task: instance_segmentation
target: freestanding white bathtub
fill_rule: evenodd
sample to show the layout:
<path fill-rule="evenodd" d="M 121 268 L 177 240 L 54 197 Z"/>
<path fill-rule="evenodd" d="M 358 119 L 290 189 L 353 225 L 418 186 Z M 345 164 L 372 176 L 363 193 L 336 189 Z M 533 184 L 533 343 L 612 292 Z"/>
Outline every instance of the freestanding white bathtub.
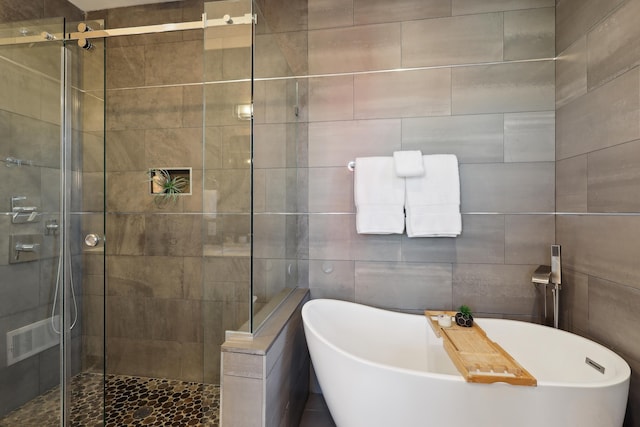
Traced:
<path fill-rule="evenodd" d="M 444 350 L 441 338 L 436 337 L 424 316 L 398 313 L 342 301 L 317 299 L 306 303 L 302 310 L 305 333 L 313 364 L 328 407 L 338 427 L 472 426 L 477 427 L 620 427 L 623 423 L 629 387 L 630 368 L 622 358 L 601 345 L 568 332 L 530 323 L 497 319 L 475 319 L 491 339 L 500 345 L 537 379 L 537 387 L 516 386 L 503 383 L 485 384 L 467 383 L 460 375 Z M 602 373 L 584 361 L 588 358 L 606 369 Z"/>

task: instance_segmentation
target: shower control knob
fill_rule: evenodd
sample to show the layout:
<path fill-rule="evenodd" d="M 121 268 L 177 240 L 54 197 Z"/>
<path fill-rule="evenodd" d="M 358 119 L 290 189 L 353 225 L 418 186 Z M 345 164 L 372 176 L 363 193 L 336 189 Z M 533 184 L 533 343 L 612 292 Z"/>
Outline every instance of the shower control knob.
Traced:
<path fill-rule="evenodd" d="M 97 234 L 87 234 L 84 239 L 85 245 L 89 247 L 93 247 L 97 246 L 101 239 Z"/>

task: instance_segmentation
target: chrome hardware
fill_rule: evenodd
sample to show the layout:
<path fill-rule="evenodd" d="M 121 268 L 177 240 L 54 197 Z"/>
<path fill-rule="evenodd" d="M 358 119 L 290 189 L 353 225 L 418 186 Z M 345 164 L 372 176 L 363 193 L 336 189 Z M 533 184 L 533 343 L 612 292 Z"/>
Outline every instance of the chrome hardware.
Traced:
<path fill-rule="evenodd" d="M 585 358 L 585 363 L 598 371 L 602 374 L 606 373 L 605 372 L 605 367 L 599 364 L 588 357 Z"/>
<path fill-rule="evenodd" d="M 15 245 L 15 260 L 18 261 L 19 259 L 20 254 L 24 252 L 36 252 L 39 250 L 40 244 L 36 243 L 24 243 L 20 242 Z"/>
<path fill-rule="evenodd" d="M 16 224 L 23 223 L 35 222 L 39 220 L 38 208 L 35 206 L 17 206 L 17 203 L 26 200 L 26 196 L 15 196 L 11 197 L 11 201 L 12 223 Z"/>
<path fill-rule="evenodd" d="M 560 253 L 561 249 L 560 245 L 555 245 L 551 245 L 551 283 L 560 285 L 562 283 L 561 276 L 561 255 Z"/>
<path fill-rule="evenodd" d="M 58 232 L 60 227 L 56 219 L 50 219 L 52 220 L 47 220 L 45 223 L 45 235 L 57 235 Z"/>
<path fill-rule="evenodd" d="M 29 160 L 20 159 L 12 157 L 6 157 L 6 158 L 2 160 L 6 163 L 6 167 L 21 166 L 33 166 L 33 161 Z"/>
<path fill-rule="evenodd" d="M 532 282 L 538 289 L 539 285 L 544 285 L 542 292 L 542 296 L 544 304 L 544 316 L 543 323 L 547 325 L 548 312 L 547 289 L 551 288 L 553 304 L 553 326 L 557 329 L 559 326 L 559 318 L 560 310 L 559 302 L 560 290 L 562 289 L 561 282 L 561 268 L 560 245 L 551 245 L 551 266 L 545 265 L 539 266 L 532 275 Z"/>
<path fill-rule="evenodd" d="M 547 321 L 549 317 L 549 313 L 547 297 L 547 290 L 551 289 L 553 300 L 553 326 L 558 329 L 559 311 L 559 292 L 561 288 L 561 284 L 553 282 L 553 276 L 552 267 L 547 265 L 540 265 L 534 272 L 531 279 L 536 288 L 540 288 L 543 302 L 543 324 L 548 324 Z"/>
<path fill-rule="evenodd" d="M 551 271 L 551 267 L 547 265 L 540 265 L 534 272 L 532 278 L 532 282 L 536 284 L 541 284 L 548 285 L 550 282 Z"/>
<path fill-rule="evenodd" d="M 23 235 L 10 235 L 9 243 L 10 245 L 10 250 L 9 263 L 20 263 L 38 260 L 40 257 L 40 251 L 43 239 L 42 234 L 27 234 Z"/>
<path fill-rule="evenodd" d="M 87 247 L 93 247 L 97 246 L 101 239 L 97 234 L 91 233 L 92 234 L 87 234 L 85 237 L 84 242 Z"/>

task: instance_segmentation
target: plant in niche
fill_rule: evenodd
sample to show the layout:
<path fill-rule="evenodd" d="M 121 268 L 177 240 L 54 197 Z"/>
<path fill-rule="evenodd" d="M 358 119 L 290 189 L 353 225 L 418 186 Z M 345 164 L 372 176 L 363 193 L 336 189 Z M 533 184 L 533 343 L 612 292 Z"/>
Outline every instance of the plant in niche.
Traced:
<path fill-rule="evenodd" d="M 183 176 L 172 176 L 169 171 L 162 169 L 149 169 L 149 181 L 151 185 L 152 192 L 155 196 L 154 201 L 157 206 L 163 206 L 170 202 L 176 203 L 179 194 L 183 193 L 187 188 L 189 184 L 188 179 Z"/>
<path fill-rule="evenodd" d="M 459 308 L 459 312 L 457 312 L 455 316 L 456 324 L 463 327 L 471 327 L 473 324 L 473 318 L 471 310 L 468 306 L 462 304 Z"/>

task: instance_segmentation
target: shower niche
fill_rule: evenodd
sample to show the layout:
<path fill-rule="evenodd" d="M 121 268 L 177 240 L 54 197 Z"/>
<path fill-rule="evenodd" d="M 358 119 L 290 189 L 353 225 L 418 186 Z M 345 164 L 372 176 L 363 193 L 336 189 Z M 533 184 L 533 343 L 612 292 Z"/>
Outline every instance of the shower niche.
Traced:
<path fill-rule="evenodd" d="M 149 169 L 149 192 L 153 195 L 192 195 L 192 168 L 162 168 L 158 167 Z"/>

